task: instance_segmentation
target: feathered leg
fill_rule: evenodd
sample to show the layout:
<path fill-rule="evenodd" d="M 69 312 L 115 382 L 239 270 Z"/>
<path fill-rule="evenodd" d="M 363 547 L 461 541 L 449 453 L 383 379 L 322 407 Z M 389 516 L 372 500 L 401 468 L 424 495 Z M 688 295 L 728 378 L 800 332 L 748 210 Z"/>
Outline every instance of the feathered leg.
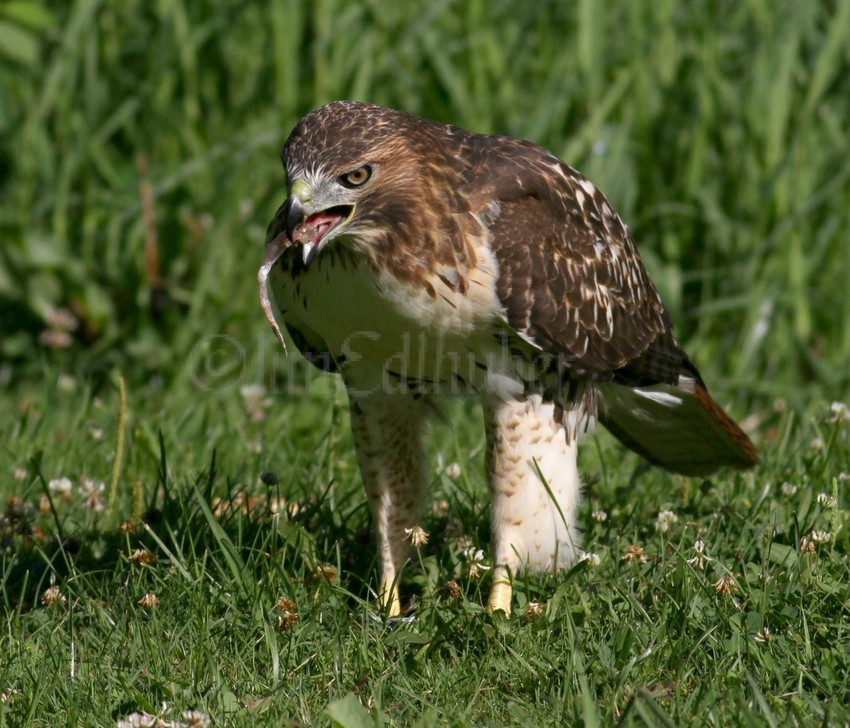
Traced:
<path fill-rule="evenodd" d="M 427 408 L 423 401 L 402 395 L 350 398 L 351 420 L 355 446 L 367 497 L 373 518 L 379 552 L 380 568 L 379 601 L 392 617 L 401 612 L 398 586 L 402 568 L 408 554 L 404 530 L 418 524 L 421 500 L 426 483 L 424 450 L 422 440 Z"/>
<path fill-rule="evenodd" d="M 512 594 L 511 577 L 523 570 L 552 571 L 566 567 L 573 561 L 579 542 L 576 519 L 580 488 L 576 459 L 577 451 L 575 428 L 570 426 L 573 415 L 534 395 L 522 401 L 492 401 L 485 403 L 485 421 L 488 443 L 487 463 L 491 498 L 491 538 L 494 562 L 493 581 L 487 608 L 509 614 Z"/>

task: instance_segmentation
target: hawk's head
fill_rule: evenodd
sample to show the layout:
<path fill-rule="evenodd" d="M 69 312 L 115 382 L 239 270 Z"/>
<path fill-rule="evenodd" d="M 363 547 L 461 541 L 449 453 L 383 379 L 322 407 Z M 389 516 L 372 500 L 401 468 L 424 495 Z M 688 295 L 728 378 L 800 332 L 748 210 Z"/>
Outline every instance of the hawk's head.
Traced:
<path fill-rule="evenodd" d="M 286 142 L 282 155 L 289 183 L 288 196 L 267 229 L 266 245 L 280 249 L 301 244 L 304 264 L 308 266 L 327 245 L 343 235 L 358 252 L 375 262 L 395 256 L 398 241 L 420 241 L 424 254 L 432 237 L 445 240 L 449 228 L 457 224 L 453 218 L 458 199 L 445 191 L 461 191 L 454 177 L 453 128 L 424 120 L 399 111 L 357 102 L 338 101 L 319 108 L 301 119 Z M 419 252 L 408 246 L 405 253 L 418 259 Z M 407 264 L 417 268 L 422 264 L 408 258 Z"/>

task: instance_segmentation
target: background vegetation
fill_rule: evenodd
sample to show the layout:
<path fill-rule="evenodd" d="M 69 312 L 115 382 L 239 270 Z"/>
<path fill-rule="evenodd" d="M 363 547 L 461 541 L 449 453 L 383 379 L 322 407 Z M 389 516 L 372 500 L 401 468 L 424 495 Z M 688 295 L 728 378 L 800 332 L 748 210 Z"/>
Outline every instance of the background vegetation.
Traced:
<path fill-rule="evenodd" d="M 841 403 L 850 401 L 850 93 L 850 2 L 511 2 L 507 0 L 201 1 L 8 0 L 0 5 L 0 496 L 0 605 L 0 724 L 104 724 L 140 711 L 187 723 L 183 710 L 200 709 L 218 726 L 335 720 L 345 725 L 535 723 L 843 723 L 850 715 L 850 633 L 846 517 L 850 447 Z M 403 586 L 420 604 L 415 622 L 387 626 L 367 616 L 374 563 L 340 386 L 279 352 L 257 306 L 256 278 L 266 223 L 284 195 L 278 149 L 300 115 L 336 97 L 369 100 L 470 128 L 531 139 L 551 149 L 598 183 L 630 226 L 686 346 L 719 399 L 743 420 L 763 451 L 758 469 L 701 483 L 645 469 L 603 435 L 593 438 L 581 461 L 589 487 L 581 522 L 600 565 L 585 562 L 565 576 L 522 582 L 517 614 L 508 622 L 478 608 L 488 582 L 470 577 L 463 548 L 488 541 L 478 414 L 471 405 L 453 404 L 433 438 L 434 487 L 423 524 L 432 537 Z M 124 378 L 129 406 L 120 414 L 119 380 Z M 541 603 L 542 616 L 525 616 L 528 601 Z"/>

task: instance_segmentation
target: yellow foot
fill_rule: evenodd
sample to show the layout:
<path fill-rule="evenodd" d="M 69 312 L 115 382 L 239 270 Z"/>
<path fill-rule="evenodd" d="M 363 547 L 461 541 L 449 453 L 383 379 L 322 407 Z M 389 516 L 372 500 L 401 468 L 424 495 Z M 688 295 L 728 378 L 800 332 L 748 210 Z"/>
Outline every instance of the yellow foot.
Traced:
<path fill-rule="evenodd" d="M 511 610 L 512 586 L 509 582 L 500 580 L 493 583 L 488 600 L 487 608 L 491 613 L 499 610 L 505 613 L 506 616 L 510 616 Z"/>
<path fill-rule="evenodd" d="M 388 617 L 397 617 L 401 614 L 400 599 L 397 584 L 393 582 L 392 583 L 382 582 L 379 593 L 379 602 L 382 609 L 388 610 Z"/>

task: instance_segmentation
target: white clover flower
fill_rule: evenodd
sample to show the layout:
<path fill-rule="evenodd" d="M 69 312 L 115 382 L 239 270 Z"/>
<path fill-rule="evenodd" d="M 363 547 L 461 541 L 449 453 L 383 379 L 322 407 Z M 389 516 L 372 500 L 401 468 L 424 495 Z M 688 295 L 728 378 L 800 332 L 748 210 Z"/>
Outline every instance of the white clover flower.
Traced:
<path fill-rule="evenodd" d="M 769 642 L 772 636 L 768 628 L 764 627 L 760 633 L 756 634 L 754 638 L 756 642 L 765 643 Z"/>
<path fill-rule="evenodd" d="M 445 467 L 444 471 L 447 477 L 453 480 L 455 480 L 460 477 L 461 473 L 461 467 L 458 462 L 453 462 Z"/>
<path fill-rule="evenodd" d="M 139 548 L 133 550 L 128 558 L 130 562 L 136 565 L 150 565 L 155 564 L 157 560 L 155 555 L 146 548 Z"/>
<path fill-rule="evenodd" d="M 842 424 L 850 421 L 850 408 L 842 402 L 835 401 L 831 403 L 829 413 L 826 420 L 828 424 Z"/>
<path fill-rule="evenodd" d="M 822 492 L 817 495 L 817 503 L 823 507 L 828 509 L 836 507 L 836 500 L 834 496 Z"/>
<path fill-rule="evenodd" d="M 279 612 L 277 626 L 280 631 L 289 631 L 300 619 L 295 602 L 287 597 L 282 596 L 277 599 L 276 606 Z"/>
<path fill-rule="evenodd" d="M 73 339 L 67 332 L 55 329 L 47 329 L 39 333 L 38 339 L 39 343 L 49 348 L 59 349 L 60 348 L 69 348 L 73 343 Z"/>
<path fill-rule="evenodd" d="M 123 719 L 119 719 L 116 724 L 116 728 L 154 728 L 163 724 L 157 717 L 144 712 L 141 713 L 135 712 Z"/>
<path fill-rule="evenodd" d="M 53 585 L 44 591 L 41 596 L 41 602 L 48 606 L 64 603 L 66 601 L 66 597 L 61 592 L 59 586 Z"/>
<path fill-rule="evenodd" d="M 418 547 L 427 544 L 429 539 L 428 534 L 421 526 L 417 525 L 413 527 L 404 529 L 405 535 L 405 540 L 414 547 Z"/>
<path fill-rule="evenodd" d="M 77 384 L 76 380 L 72 376 L 65 374 L 60 374 L 57 380 L 57 389 L 62 392 L 67 393 L 72 393 L 76 390 Z"/>
<path fill-rule="evenodd" d="M 601 558 L 598 554 L 590 552 L 578 551 L 578 562 L 587 562 L 589 567 L 597 567 L 601 562 Z"/>
<path fill-rule="evenodd" d="M 252 401 L 261 400 L 266 394 L 266 389 L 264 385 L 256 383 L 241 386 L 239 391 L 241 396 L 244 401 Z"/>
<path fill-rule="evenodd" d="M 705 554 L 705 544 L 701 539 L 694 542 L 693 550 L 694 548 L 694 556 L 686 561 L 688 563 L 701 570 L 705 568 L 705 565 L 714 559 Z"/>
<path fill-rule="evenodd" d="M 187 728 L 207 728 L 210 723 L 210 717 L 206 714 L 200 711 L 194 710 L 188 710 L 183 712 L 182 716 Z"/>
<path fill-rule="evenodd" d="M 831 539 L 831 532 L 827 531 L 823 531 L 813 530 L 810 535 L 811 541 L 818 544 L 823 544 L 828 543 Z"/>
<path fill-rule="evenodd" d="M 739 588 L 731 575 L 724 575 L 713 584 L 716 592 L 725 596 L 730 596 Z"/>
<path fill-rule="evenodd" d="M 592 512 L 592 518 L 596 521 L 601 523 L 607 521 L 608 515 L 606 511 L 599 509 Z"/>
<path fill-rule="evenodd" d="M 462 595 L 462 590 L 455 580 L 449 580 L 442 588 L 440 592 L 443 596 L 449 599 L 459 599 Z"/>
<path fill-rule="evenodd" d="M 79 322 L 75 315 L 67 308 L 51 308 L 44 313 L 44 322 L 51 328 L 67 331 L 73 331 L 78 328 Z"/>
<path fill-rule="evenodd" d="M 630 545 L 622 557 L 622 560 L 627 560 L 630 564 L 645 563 L 649 560 L 648 559 L 642 547 L 638 545 Z"/>
<path fill-rule="evenodd" d="M 484 565 L 484 555 L 483 551 L 472 546 L 468 548 L 464 551 L 464 556 L 467 562 L 469 578 L 477 578 L 482 571 L 489 570 L 489 566 Z"/>
<path fill-rule="evenodd" d="M 252 422 L 257 422 L 262 421 L 266 415 L 266 410 L 273 405 L 273 398 L 266 397 L 266 388 L 260 384 L 250 384 L 240 387 L 240 392 L 245 410 Z"/>
<path fill-rule="evenodd" d="M 797 490 L 797 486 L 787 481 L 782 483 L 780 489 L 783 495 L 787 497 L 793 496 Z"/>
<path fill-rule="evenodd" d="M 542 616 L 544 610 L 543 605 L 536 601 L 530 601 L 526 607 L 526 616 L 532 619 L 536 619 Z"/>
<path fill-rule="evenodd" d="M 48 482 L 48 488 L 51 492 L 61 496 L 70 496 L 71 494 L 73 485 L 71 480 L 66 477 L 55 479 L 53 479 Z"/>
<path fill-rule="evenodd" d="M 89 479 L 84 479 L 78 490 L 85 498 L 84 505 L 92 511 L 99 512 L 104 510 L 103 498 L 102 495 L 105 490 L 105 486 L 103 482 L 97 483 Z"/>
<path fill-rule="evenodd" d="M 447 500 L 443 499 L 437 499 L 432 503 L 431 510 L 434 515 L 439 517 L 444 518 L 448 517 L 449 513 L 449 504 Z"/>
<path fill-rule="evenodd" d="M 159 598 L 153 593 L 148 592 L 139 599 L 137 603 L 142 607 L 146 609 L 151 609 L 157 606 L 160 602 Z"/>
<path fill-rule="evenodd" d="M 668 531 L 671 527 L 673 525 L 678 522 L 678 518 L 674 512 L 665 509 L 664 511 L 660 511 L 657 517 L 655 525 L 656 531 L 664 533 Z"/>

